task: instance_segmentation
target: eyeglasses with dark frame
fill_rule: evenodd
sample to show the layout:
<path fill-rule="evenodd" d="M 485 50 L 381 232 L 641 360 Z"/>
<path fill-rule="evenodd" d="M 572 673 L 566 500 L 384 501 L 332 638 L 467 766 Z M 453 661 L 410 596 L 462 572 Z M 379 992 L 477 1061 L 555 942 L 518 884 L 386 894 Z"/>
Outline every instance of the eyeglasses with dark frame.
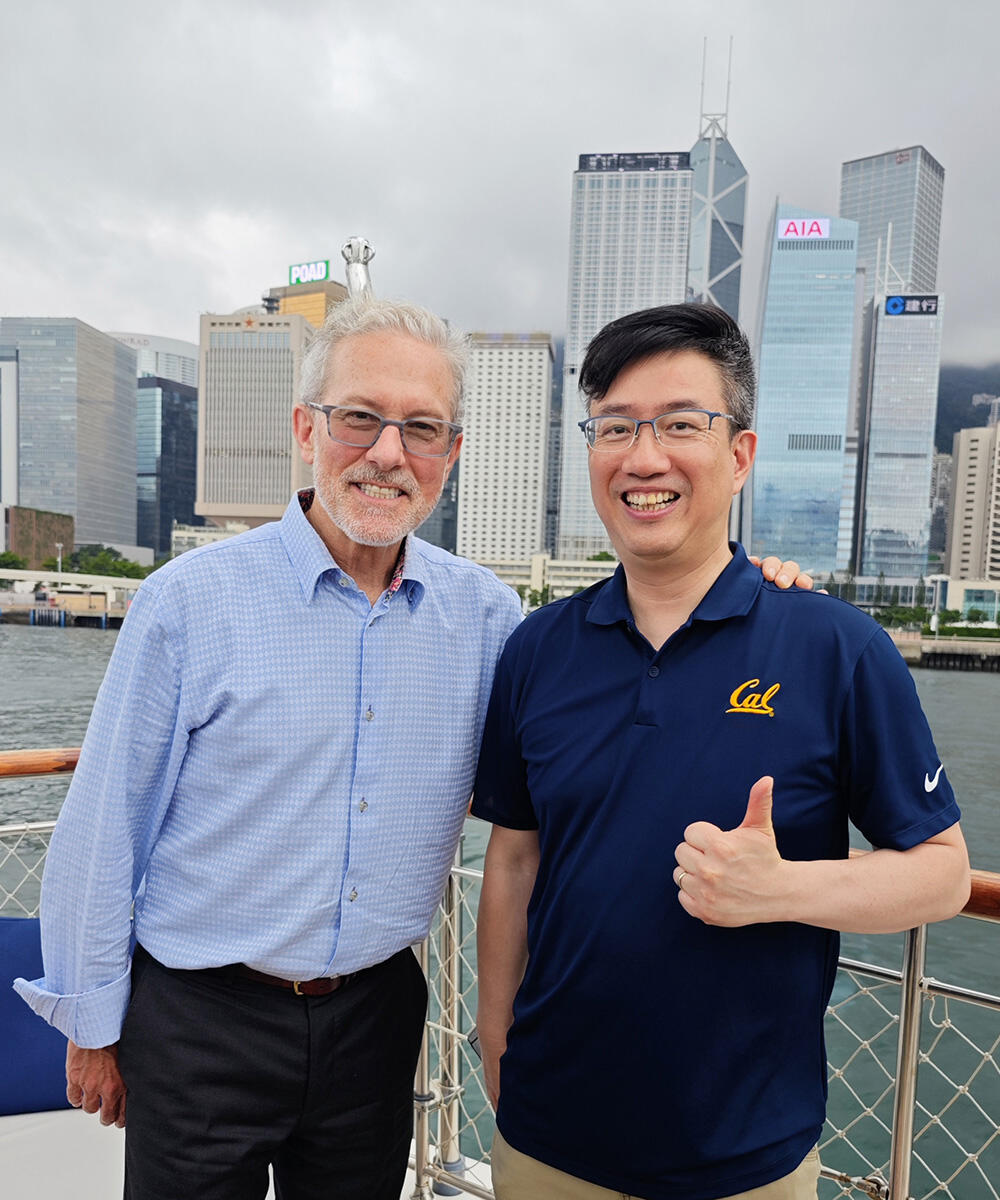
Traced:
<path fill-rule="evenodd" d="M 614 414 L 604 414 L 590 417 L 578 423 L 592 452 L 622 452 L 630 448 L 637 441 L 642 425 L 649 425 L 658 443 L 662 445 L 674 445 L 696 441 L 709 433 L 714 420 L 719 418 L 735 423 L 736 418 L 728 413 L 693 408 L 671 410 L 652 419 L 640 419 Z"/>
<path fill-rule="evenodd" d="M 329 437 L 338 443 L 360 448 L 369 448 L 375 444 L 387 425 L 399 429 L 402 444 L 405 452 L 422 457 L 443 457 L 449 453 L 463 428 L 459 424 L 429 417 L 408 418 L 402 421 L 383 417 L 376 413 L 356 407 L 323 405 L 311 402 L 303 402 L 305 407 L 325 414 Z"/>

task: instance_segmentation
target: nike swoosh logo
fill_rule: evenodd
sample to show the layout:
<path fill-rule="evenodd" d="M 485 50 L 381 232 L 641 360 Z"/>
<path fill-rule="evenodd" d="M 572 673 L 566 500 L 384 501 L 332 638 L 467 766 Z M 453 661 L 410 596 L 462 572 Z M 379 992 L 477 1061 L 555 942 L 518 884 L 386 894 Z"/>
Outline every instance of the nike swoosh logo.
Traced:
<path fill-rule="evenodd" d="M 925 772 L 924 784 L 925 792 L 930 793 L 934 791 L 938 785 L 940 775 L 943 768 L 943 764 L 940 764 L 932 780 Z"/>

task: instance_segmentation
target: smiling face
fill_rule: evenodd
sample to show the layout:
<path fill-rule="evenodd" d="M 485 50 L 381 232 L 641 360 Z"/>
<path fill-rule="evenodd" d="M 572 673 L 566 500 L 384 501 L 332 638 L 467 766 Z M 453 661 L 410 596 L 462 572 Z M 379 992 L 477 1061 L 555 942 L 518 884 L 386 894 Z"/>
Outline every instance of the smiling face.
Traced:
<path fill-rule="evenodd" d="M 297 406 L 294 413 L 295 432 L 304 460 L 313 466 L 317 497 L 322 513 L 311 518 L 339 563 L 354 546 L 393 547 L 431 514 L 460 450 L 460 437 L 446 457 L 421 457 L 404 451 L 399 429 L 387 425 L 374 445 L 366 449 L 342 444 L 330 439 L 325 415 Z M 350 335 L 332 349 L 320 403 L 337 406 L 354 406 L 398 421 L 422 416 L 452 421 L 454 378 L 442 351 L 409 335 L 390 330 Z"/>
<path fill-rule="evenodd" d="M 656 442 L 651 426 L 641 426 L 638 439 L 628 450 L 589 452 L 591 490 L 595 507 L 626 570 L 638 561 L 659 562 L 672 573 L 696 571 L 717 556 L 728 552 L 728 517 L 732 496 L 740 490 L 752 465 L 756 435 L 744 430 L 730 435 L 730 422 L 716 419 L 706 435 L 666 446 Z M 692 408 L 728 412 L 720 370 L 710 358 L 694 350 L 658 354 L 623 369 L 602 399 L 593 402 L 590 415 L 616 414 L 647 421 L 673 409 Z"/>

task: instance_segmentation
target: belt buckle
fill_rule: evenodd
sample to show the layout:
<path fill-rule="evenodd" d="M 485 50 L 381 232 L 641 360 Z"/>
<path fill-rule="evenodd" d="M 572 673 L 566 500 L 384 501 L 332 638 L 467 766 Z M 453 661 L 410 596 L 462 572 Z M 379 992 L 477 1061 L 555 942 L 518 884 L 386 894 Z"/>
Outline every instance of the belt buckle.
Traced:
<path fill-rule="evenodd" d="M 292 981 L 292 989 L 295 994 L 299 996 L 305 995 L 305 993 L 301 991 L 300 985 L 302 981 L 297 981 Z"/>

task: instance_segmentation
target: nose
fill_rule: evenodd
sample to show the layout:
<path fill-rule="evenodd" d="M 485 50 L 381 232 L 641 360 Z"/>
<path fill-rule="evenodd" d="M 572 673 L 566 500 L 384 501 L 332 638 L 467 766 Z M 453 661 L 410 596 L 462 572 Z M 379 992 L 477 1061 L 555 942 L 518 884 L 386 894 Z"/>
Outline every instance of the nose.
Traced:
<path fill-rule="evenodd" d="M 622 469 L 628 473 L 638 475 L 651 475 L 660 473 L 670 465 L 670 458 L 666 447 L 657 440 L 651 423 L 646 422 L 639 425 L 637 437 L 622 459 Z"/>
<path fill-rule="evenodd" d="M 366 452 L 365 459 L 381 470 L 386 471 L 403 466 L 406 461 L 404 448 L 402 442 L 402 431 L 395 425 L 385 425 L 376 441 Z"/>

